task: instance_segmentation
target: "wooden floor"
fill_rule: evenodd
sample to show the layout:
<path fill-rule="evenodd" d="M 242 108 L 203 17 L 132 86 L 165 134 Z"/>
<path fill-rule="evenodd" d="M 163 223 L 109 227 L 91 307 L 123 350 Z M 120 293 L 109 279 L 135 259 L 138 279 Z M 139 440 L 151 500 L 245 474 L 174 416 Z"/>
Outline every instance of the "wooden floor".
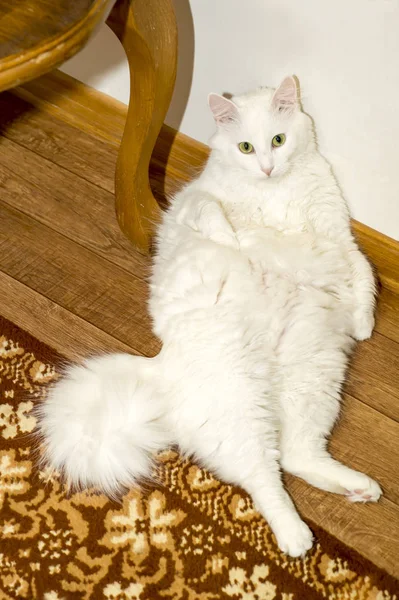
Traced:
<path fill-rule="evenodd" d="M 148 260 L 134 251 L 120 232 L 114 214 L 113 181 L 117 149 L 115 144 L 76 128 L 62 119 L 32 107 L 24 101 L 9 94 L 1 94 L 0 103 L 0 313 L 70 358 L 77 358 L 100 350 L 121 350 L 153 356 L 159 349 L 159 342 L 152 334 L 146 308 Z M 348 378 L 341 421 L 333 435 L 331 449 L 337 458 L 377 479 L 384 489 L 384 498 L 376 505 L 351 505 L 344 498 L 321 492 L 292 477 L 287 478 L 287 485 L 304 517 L 320 525 L 391 573 L 399 577 L 399 296 L 383 288 L 380 299 L 376 330 L 371 340 L 358 346 Z M 187 170 L 187 176 L 198 167 L 198 158 L 176 153 L 170 157 L 166 180 L 161 161 L 155 156 L 152 171 L 154 187 L 158 194 L 174 189 L 179 182 L 173 175 L 175 165 Z"/>

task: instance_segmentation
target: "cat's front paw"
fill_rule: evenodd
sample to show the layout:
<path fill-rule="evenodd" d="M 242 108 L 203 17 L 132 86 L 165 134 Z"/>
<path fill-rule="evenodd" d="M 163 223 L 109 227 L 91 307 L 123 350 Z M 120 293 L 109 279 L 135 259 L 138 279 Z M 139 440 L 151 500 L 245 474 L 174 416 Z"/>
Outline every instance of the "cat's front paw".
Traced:
<path fill-rule="evenodd" d="M 223 231 L 213 232 L 211 236 L 210 235 L 211 240 L 221 245 L 227 246 L 238 250 L 240 247 L 239 242 L 233 230 L 229 231 L 225 230 Z"/>
<path fill-rule="evenodd" d="M 356 340 L 361 341 L 365 340 L 371 337 L 374 328 L 375 322 L 374 314 L 371 312 L 367 312 L 359 309 L 355 311 L 354 316 L 353 326 L 354 326 L 353 334 Z"/>

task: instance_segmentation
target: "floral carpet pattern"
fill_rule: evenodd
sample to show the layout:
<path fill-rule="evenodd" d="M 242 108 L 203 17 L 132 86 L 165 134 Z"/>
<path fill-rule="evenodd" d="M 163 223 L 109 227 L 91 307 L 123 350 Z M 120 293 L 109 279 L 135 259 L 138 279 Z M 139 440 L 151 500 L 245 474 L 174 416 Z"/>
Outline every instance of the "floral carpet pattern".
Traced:
<path fill-rule="evenodd" d="M 49 385 L 57 379 L 63 359 L 53 351 L 4 319 L 0 320 L 0 600 L 23 598 L 30 600 L 153 600 L 162 599 L 185 600 L 310 600 L 322 598 L 341 600 L 398 600 L 398 582 L 321 530 L 315 529 L 317 544 L 304 559 L 287 559 L 278 549 L 271 531 L 242 490 L 222 483 L 194 463 L 182 459 L 175 450 L 166 450 L 158 456 L 162 485 L 129 492 L 117 503 L 93 492 L 68 493 L 57 477 L 37 468 L 37 439 L 32 435 L 35 427 L 34 406 L 44 398 Z"/>

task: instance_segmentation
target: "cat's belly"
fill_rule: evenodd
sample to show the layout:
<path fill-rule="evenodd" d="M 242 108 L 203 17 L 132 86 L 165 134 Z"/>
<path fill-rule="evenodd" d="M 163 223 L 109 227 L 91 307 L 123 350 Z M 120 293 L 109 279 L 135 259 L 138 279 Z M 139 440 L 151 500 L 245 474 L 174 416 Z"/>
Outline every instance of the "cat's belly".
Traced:
<path fill-rule="evenodd" d="M 205 328 L 209 333 L 209 340 L 232 328 L 239 331 L 241 322 L 245 320 L 252 335 L 263 336 L 262 343 L 270 349 L 277 348 L 282 333 L 293 320 L 305 317 L 310 326 L 316 327 L 326 336 L 332 329 L 351 328 L 351 292 L 350 271 L 344 256 L 332 245 L 316 243 L 310 239 L 290 239 L 286 236 L 274 236 L 270 240 L 252 235 L 240 240 L 242 249 L 238 250 L 195 238 L 179 246 L 173 256 L 155 268 L 152 283 L 150 306 L 155 332 L 163 341 L 184 334 L 184 330 L 195 328 Z"/>
<path fill-rule="evenodd" d="M 251 397 L 250 386 L 260 386 L 259 397 L 278 397 L 284 377 L 295 368 L 322 360 L 327 346 L 330 353 L 346 353 L 350 346 L 351 310 L 327 290 L 295 282 L 289 271 L 273 268 L 269 260 L 266 269 L 259 257 L 210 243 L 202 243 L 183 246 L 174 259 L 157 271 L 153 289 L 152 310 L 156 331 L 164 343 L 164 380 L 170 388 L 167 397 L 182 399 L 176 410 L 170 405 L 170 412 L 174 430 L 179 431 L 179 438 L 182 448 L 202 447 L 202 439 L 207 439 L 207 451 L 210 455 L 220 442 L 219 437 L 204 438 L 207 428 L 216 423 L 212 430 L 220 432 L 225 416 L 221 399 L 228 398 L 229 413 L 241 418 L 244 402 Z M 228 437 L 229 433 L 219 433 L 223 439 Z"/>

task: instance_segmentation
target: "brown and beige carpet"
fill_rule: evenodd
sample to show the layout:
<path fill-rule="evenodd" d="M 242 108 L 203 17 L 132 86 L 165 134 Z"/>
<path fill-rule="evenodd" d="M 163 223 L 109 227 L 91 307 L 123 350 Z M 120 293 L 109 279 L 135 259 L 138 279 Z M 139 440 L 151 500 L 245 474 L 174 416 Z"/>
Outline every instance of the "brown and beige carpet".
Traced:
<path fill-rule="evenodd" d="M 125 495 L 120 503 L 109 502 L 104 496 L 87 493 L 66 493 L 59 479 L 35 467 L 36 445 L 32 435 L 35 425 L 33 407 L 44 398 L 49 384 L 56 380 L 63 359 L 56 353 L 4 319 L 0 319 L 0 600 L 23 598 L 31 600 L 155 600 L 163 598 L 177 600 L 208 600 L 219 599 L 252 600 L 310 600 L 322 598 L 341 600 L 395 600 L 398 582 L 321 530 L 314 528 L 318 541 L 313 550 L 303 559 L 288 559 L 280 553 L 269 529 L 242 490 L 224 484 L 193 463 L 182 460 L 175 451 L 165 451 L 159 457 L 163 486 L 140 491 L 134 490 Z"/>

